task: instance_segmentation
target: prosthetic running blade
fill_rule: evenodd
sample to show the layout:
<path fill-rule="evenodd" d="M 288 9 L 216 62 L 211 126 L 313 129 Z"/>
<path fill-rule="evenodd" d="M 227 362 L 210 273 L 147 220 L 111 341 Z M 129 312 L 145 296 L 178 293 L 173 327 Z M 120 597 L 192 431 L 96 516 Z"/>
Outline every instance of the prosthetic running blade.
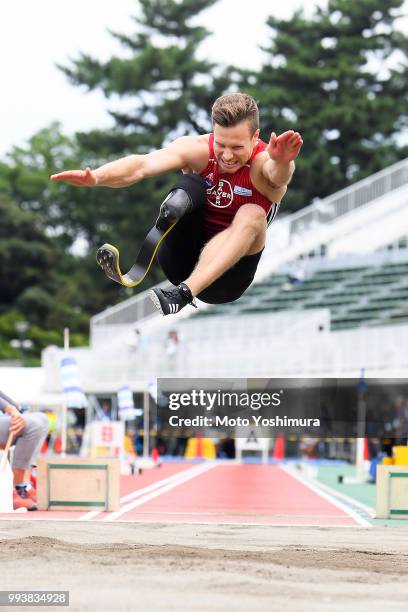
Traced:
<path fill-rule="evenodd" d="M 108 243 L 104 244 L 97 250 L 96 259 L 98 264 L 109 278 L 125 287 L 130 288 L 139 285 L 145 278 L 151 266 L 155 256 L 162 241 L 175 225 L 174 222 L 167 230 L 159 229 L 155 226 L 150 230 L 137 256 L 135 263 L 126 274 L 122 274 L 120 267 L 120 254 L 118 249 L 114 246 Z"/>

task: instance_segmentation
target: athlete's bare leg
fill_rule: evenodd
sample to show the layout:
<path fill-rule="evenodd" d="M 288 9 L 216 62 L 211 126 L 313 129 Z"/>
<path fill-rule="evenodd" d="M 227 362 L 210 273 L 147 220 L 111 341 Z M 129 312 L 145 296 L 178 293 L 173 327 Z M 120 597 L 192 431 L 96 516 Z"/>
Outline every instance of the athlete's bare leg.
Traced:
<path fill-rule="evenodd" d="M 29 478 L 28 471 L 20 468 L 14 468 L 16 467 L 12 468 L 14 485 L 20 484 L 22 483 L 29 482 Z"/>
<path fill-rule="evenodd" d="M 255 204 L 245 204 L 239 208 L 232 223 L 229 227 L 212 238 L 203 248 L 196 266 L 192 273 L 185 281 L 194 297 L 209 286 L 243 257 L 247 255 L 252 255 L 260 252 L 265 245 L 267 223 L 265 213 L 261 207 Z"/>

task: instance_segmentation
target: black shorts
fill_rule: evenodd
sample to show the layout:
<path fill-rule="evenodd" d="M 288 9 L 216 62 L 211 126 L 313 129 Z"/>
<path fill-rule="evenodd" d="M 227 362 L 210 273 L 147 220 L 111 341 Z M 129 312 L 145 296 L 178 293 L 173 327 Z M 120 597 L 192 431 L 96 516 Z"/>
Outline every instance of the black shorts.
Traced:
<path fill-rule="evenodd" d="M 206 242 L 203 232 L 203 211 L 199 210 L 188 214 L 180 220 L 174 228 L 164 240 L 158 252 L 158 260 L 167 278 L 172 284 L 177 285 L 186 280 L 191 274 L 197 263 L 200 254 Z M 238 299 L 252 283 L 262 252 L 253 255 L 245 256 L 196 297 L 204 302 L 211 304 L 218 304 L 230 302 Z"/>

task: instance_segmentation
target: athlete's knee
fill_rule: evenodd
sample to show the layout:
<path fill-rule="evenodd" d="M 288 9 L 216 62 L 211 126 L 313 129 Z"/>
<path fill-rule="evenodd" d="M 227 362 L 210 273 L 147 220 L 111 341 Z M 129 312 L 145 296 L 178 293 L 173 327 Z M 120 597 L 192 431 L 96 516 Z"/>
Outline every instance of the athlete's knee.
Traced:
<path fill-rule="evenodd" d="M 37 437 L 44 437 L 48 434 L 49 430 L 49 422 L 47 416 L 43 413 L 33 413 L 25 416 L 26 423 L 25 430 L 24 429 L 26 435 Z"/>
<path fill-rule="evenodd" d="M 184 174 L 179 179 L 170 192 L 160 207 L 160 212 L 156 222 L 156 227 L 162 230 L 166 230 L 185 215 L 204 206 L 206 197 L 206 183 L 200 176 L 193 174 Z"/>
<path fill-rule="evenodd" d="M 256 235 L 265 234 L 267 225 L 265 212 L 261 207 L 255 204 L 246 204 L 239 208 L 234 218 L 233 225 L 239 226 L 240 230 L 245 229 Z"/>
<path fill-rule="evenodd" d="M 45 436 L 48 435 L 50 428 L 50 423 L 48 417 L 43 413 L 37 413 L 37 417 L 39 429 L 41 433 L 41 435 Z"/>

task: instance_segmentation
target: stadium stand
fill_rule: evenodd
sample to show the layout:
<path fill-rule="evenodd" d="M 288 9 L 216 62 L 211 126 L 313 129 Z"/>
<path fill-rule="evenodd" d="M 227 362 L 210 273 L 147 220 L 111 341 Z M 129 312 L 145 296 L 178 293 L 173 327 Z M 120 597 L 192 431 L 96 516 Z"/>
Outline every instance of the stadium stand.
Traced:
<path fill-rule="evenodd" d="M 406 302 L 408 295 L 408 252 L 406 262 L 374 264 L 370 266 L 360 266 L 358 257 L 354 259 L 354 266 L 318 270 L 309 274 L 304 280 L 292 285 L 290 267 L 287 273 L 275 275 L 269 280 L 259 283 L 248 290 L 242 300 L 225 308 L 220 306 L 200 313 L 196 316 L 236 314 L 275 312 L 286 310 L 296 310 L 329 308 L 331 315 L 331 329 L 336 330 L 369 325 L 383 325 L 408 320 L 408 309 Z"/>

